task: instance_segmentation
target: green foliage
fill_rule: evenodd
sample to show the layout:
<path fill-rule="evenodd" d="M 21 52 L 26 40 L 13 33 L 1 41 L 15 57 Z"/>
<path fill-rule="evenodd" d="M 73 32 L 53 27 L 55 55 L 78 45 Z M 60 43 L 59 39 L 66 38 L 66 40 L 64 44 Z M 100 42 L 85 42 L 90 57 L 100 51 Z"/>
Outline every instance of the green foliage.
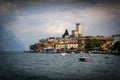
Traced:
<path fill-rule="evenodd" d="M 89 50 L 93 50 L 97 48 L 100 48 L 100 44 L 101 45 L 99 41 L 95 39 L 92 39 L 88 38 L 85 44 L 85 49 Z"/>
<path fill-rule="evenodd" d="M 66 29 L 64 34 L 63 34 L 62 38 L 65 38 L 65 36 L 69 36 L 68 30 Z"/>
<path fill-rule="evenodd" d="M 65 31 L 65 35 L 69 35 L 67 28 Z"/>
<path fill-rule="evenodd" d="M 30 47 L 30 50 L 35 50 L 35 49 L 34 45 L 30 45 L 29 49 Z"/>
<path fill-rule="evenodd" d="M 113 44 L 114 49 L 119 51 L 120 53 L 120 41 L 116 41 L 118 42 L 115 42 L 114 46 Z"/>
<path fill-rule="evenodd" d="M 93 47 L 100 47 L 101 45 L 99 41 L 95 39 L 92 40 Z"/>

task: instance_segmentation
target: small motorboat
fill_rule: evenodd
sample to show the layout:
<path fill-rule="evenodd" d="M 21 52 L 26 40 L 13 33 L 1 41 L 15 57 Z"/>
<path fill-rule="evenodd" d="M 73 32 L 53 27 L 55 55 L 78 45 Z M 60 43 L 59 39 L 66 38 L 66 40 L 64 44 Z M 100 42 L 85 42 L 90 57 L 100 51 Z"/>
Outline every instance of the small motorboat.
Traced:
<path fill-rule="evenodd" d="M 61 56 L 65 56 L 69 53 L 61 53 Z"/>
<path fill-rule="evenodd" d="M 94 55 L 90 53 L 90 56 Z"/>
<path fill-rule="evenodd" d="M 89 59 L 86 57 L 82 57 L 78 59 L 81 61 L 87 61 Z"/>

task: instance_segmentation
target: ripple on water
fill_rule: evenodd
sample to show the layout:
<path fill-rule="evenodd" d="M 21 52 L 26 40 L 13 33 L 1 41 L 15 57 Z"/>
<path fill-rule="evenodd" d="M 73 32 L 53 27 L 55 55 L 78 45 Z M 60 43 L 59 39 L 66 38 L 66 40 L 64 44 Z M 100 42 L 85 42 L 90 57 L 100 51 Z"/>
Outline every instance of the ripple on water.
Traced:
<path fill-rule="evenodd" d="M 25 53 L 13 52 L 15 53 L 10 53 L 0 54 L 0 72 L 1 70 L 0 76 L 0 80 L 6 80 L 10 79 L 21 80 L 38 80 L 42 79 L 51 80 L 88 80 L 94 79 L 103 80 L 110 80 L 114 79 L 119 80 L 120 76 L 119 77 L 120 71 L 120 56 L 111 55 L 97 54 L 93 54 L 92 56 L 88 54 L 69 54 L 65 56 L 61 56 L 60 54 L 45 54 L 29 53 Z M 84 56 L 88 57 L 88 61 L 84 62 L 79 61 L 79 58 Z M 110 57 L 108 58 L 106 60 L 106 57 Z M 7 78 L 4 77 L 7 76 Z M 116 73 L 118 74 L 115 74 Z"/>

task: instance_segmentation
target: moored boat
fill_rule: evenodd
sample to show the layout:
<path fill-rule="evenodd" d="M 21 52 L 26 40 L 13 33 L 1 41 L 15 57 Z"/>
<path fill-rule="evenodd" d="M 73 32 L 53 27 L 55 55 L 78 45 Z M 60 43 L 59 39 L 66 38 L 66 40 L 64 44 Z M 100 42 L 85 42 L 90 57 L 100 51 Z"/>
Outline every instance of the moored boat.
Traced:
<path fill-rule="evenodd" d="M 68 55 L 68 53 L 62 53 L 59 55 L 64 56 Z"/>

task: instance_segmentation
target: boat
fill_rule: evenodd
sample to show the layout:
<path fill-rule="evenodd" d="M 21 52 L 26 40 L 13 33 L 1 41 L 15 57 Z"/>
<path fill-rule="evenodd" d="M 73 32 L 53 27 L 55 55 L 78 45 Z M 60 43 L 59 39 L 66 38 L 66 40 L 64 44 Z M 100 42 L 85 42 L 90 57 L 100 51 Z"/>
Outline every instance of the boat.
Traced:
<path fill-rule="evenodd" d="M 86 57 L 82 57 L 78 59 L 81 61 L 87 61 L 89 59 Z"/>
<path fill-rule="evenodd" d="M 90 56 L 94 55 L 90 53 Z"/>
<path fill-rule="evenodd" d="M 59 55 L 64 56 L 68 55 L 68 53 L 62 53 Z"/>

